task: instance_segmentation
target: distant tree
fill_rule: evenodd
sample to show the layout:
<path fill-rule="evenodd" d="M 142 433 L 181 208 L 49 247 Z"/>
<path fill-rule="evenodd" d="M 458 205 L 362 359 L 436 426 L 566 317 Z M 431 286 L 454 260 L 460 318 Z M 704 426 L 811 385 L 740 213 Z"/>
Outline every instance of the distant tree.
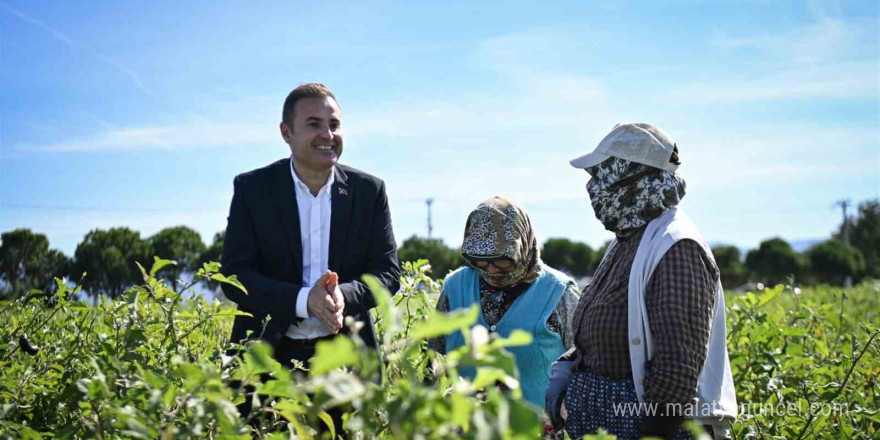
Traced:
<path fill-rule="evenodd" d="M 595 273 L 599 265 L 604 257 L 607 250 L 611 243 L 611 240 L 608 240 L 603 243 L 603 245 L 594 252 L 594 257 L 592 266 L 591 273 Z"/>
<path fill-rule="evenodd" d="M 849 236 L 850 244 L 860 250 L 864 258 L 865 264 L 865 275 L 874 278 L 880 278 L 880 200 L 876 199 L 872 199 L 859 203 L 857 215 L 850 223 L 851 228 Z M 840 237 L 839 233 L 836 237 Z"/>
<path fill-rule="evenodd" d="M 75 250 L 74 275 L 84 272 L 88 272 L 82 287 L 92 295 L 106 294 L 112 297 L 119 297 L 130 285 L 144 281 L 134 262 L 140 262 L 147 270 L 152 263 L 152 252 L 148 241 L 141 239 L 140 234 L 125 227 L 120 227 L 107 230 L 96 229 L 89 232 Z"/>
<path fill-rule="evenodd" d="M 585 243 L 571 241 L 565 238 L 550 238 L 545 242 L 541 251 L 541 256 L 544 262 L 551 267 L 567 272 L 578 277 L 592 274 L 593 266 L 594 254 L 591 248 Z"/>
<path fill-rule="evenodd" d="M 749 271 L 750 278 L 754 281 L 760 281 L 769 286 L 786 282 L 789 276 L 793 276 L 798 279 L 805 275 L 807 263 L 803 257 L 792 249 L 789 243 L 777 237 L 762 241 L 758 249 L 749 250 L 746 257 L 746 266 Z"/>
<path fill-rule="evenodd" d="M 220 232 L 219 232 L 214 235 L 212 244 L 202 253 L 198 264 L 200 264 L 213 261 L 218 262 L 220 261 L 225 240 L 225 230 Z"/>
<path fill-rule="evenodd" d="M 225 230 L 215 234 L 211 245 L 202 253 L 198 263 L 199 267 L 208 262 L 220 262 L 225 239 Z M 215 295 L 222 295 L 222 291 L 218 289 L 219 283 L 211 281 L 205 281 L 207 287 L 213 291 Z"/>
<path fill-rule="evenodd" d="M 554 268 L 570 272 L 569 268 L 573 266 L 573 259 L 571 253 L 571 248 L 573 243 L 569 240 L 564 238 L 549 238 L 544 244 L 541 250 L 541 258 L 546 264 Z"/>
<path fill-rule="evenodd" d="M 847 275 L 857 281 L 865 271 L 865 260 L 858 248 L 846 244 L 836 239 L 831 239 L 812 247 L 807 253 L 810 259 L 812 273 L 816 276 L 818 281 L 831 284 L 842 285 Z"/>
<path fill-rule="evenodd" d="M 50 249 L 48 240 L 44 234 L 34 233 L 28 229 L 17 229 L 12 231 L 0 234 L 0 278 L 6 285 L 6 291 L 1 295 L 15 297 L 28 293 L 32 289 L 40 289 L 46 291 L 53 291 L 55 286 L 54 277 L 68 277 L 71 263 L 70 259 L 58 250 Z"/>
<path fill-rule="evenodd" d="M 432 276 L 437 279 L 442 279 L 451 271 L 464 264 L 464 260 L 461 258 L 460 253 L 457 249 L 452 249 L 446 246 L 442 239 L 431 239 L 418 237 L 414 235 L 403 242 L 398 251 L 398 257 L 401 262 L 408 261 L 415 261 L 419 259 L 425 259 L 430 260 Z"/>
<path fill-rule="evenodd" d="M 195 272 L 199 267 L 200 255 L 207 250 L 197 231 L 185 226 L 164 228 L 149 239 L 154 255 L 164 259 L 176 260 L 177 265 L 168 265 L 158 273 L 169 278 L 173 289 L 177 291 L 178 281 L 183 272 Z"/>
<path fill-rule="evenodd" d="M 748 272 L 741 259 L 741 254 L 739 249 L 734 246 L 718 246 L 711 249 L 721 274 L 722 285 L 726 288 L 733 288 L 744 284 L 747 280 Z"/>

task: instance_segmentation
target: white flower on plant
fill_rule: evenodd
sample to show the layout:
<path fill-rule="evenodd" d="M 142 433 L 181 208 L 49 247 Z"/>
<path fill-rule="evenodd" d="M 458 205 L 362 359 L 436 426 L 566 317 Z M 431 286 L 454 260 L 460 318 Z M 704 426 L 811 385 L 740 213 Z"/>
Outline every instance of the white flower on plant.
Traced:
<path fill-rule="evenodd" d="M 800 295 L 801 293 L 801 289 L 799 287 L 795 287 L 793 290 L 793 293 L 796 295 Z"/>
<path fill-rule="evenodd" d="M 489 335 L 488 330 L 484 325 L 477 324 L 471 328 L 471 340 L 474 346 L 481 346 L 487 344 L 489 341 Z"/>
<path fill-rule="evenodd" d="M 757 290 L 761 290 L 760 291 L 764 290 L 765 287 L 764 284 L 759 282 L 756 286 Z"/>

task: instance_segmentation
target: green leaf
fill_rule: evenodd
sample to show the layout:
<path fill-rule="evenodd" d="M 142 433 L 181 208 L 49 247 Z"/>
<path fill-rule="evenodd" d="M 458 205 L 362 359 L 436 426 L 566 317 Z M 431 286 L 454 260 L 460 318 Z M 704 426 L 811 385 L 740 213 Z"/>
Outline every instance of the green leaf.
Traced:
<path fill-rule="evenodd" d="M 830 353 L 830 352 L 824 340 L 817 337 L 814 341 L 816 350 L 824 357 L 828 357 Z"/>
<path fill-rule="evenodd" d="M 219 272 L 220 270 L 220 264 L 221 263 L 212 261 L 213 262 L 207 262 L 203 264 L 203 269 L 207 272 Z"/>
<path fill-rule="evenodd" d="M 259 386 L 258 392 L 270 396 L 274 396 L 288 398 L 293 398 L 297 397 L 293 382 L 286 380 L 270 380 Z"/>
<path fill-rule="evenodd" d="M 155 437 L 145 425 L 133 418 L 129 418 L 125 421 L 128 428 L 129 429 L 122 432 L 127 436 L 130 436 L 131 438 L 150 439 Z"/>
<path fill-rule="evenodd" d="M 227 277 L 220 273 L 216 273 L 211 276 L 211 280 L 231 285 L 236 287 L 240 290 L 247 295 L 248 293 L 246 289 L 237 279 L 236 275 L 231 275 Z"/>
<path fill-rule="evenodd" d="M 320 376 L 340 367 L 357 365 L 359 358 L 355 344 L 350 338 L 344 336 L 340 336 L 327 341 L 319 342 L 316 347 L 316 352 L 314 356 L 311 360 L 310 377 Z"/>
<path fill-rule="evenodd" d="M 260 342 L 252 345 L 248 351 L 244 355 L 244 362 L 250 374 L 258 374 L 282 370 L 284 368 L 271 356 L 271 347 L 266 342 Z"/>
<path fill-rule="evenodd" d="M 512 432 L 516 434 L 520 438 L 527 438 L 534 439 L 541 438 L 541 433 L 542 427 L 540 413 L 541 409 L 536 408 L 528 403 L 528 401 L 509 399 L 510 409 L 510 427 Z"/>
<path fill-rule="evenodd" d="M 494 348 L 499 348 L 517 346 L 525 346 L 531 344 L 533 339 L 530 333 L 524 330 L 516 329 L 511 332 L 507 338 L 495 338 L 489 345 Z"/>
<path fill-rule="evenodd" d="M 336 438 L 336 427 L 332 419 L 328 413 L 324 411 L 320 412 L 319 417 L 325 424 L 330 430 L 331 434 L 331 438 Z"/>
<path fill-rule="evenodd" d="M 470 308 L 462 310 L 456 310 L 448 314 L 439 312 L 432 313 L 427 320 L 418 323 L 411 328 L 409 334 L 411 339 L 416 341 L 450 334 L 457 330 L 465 331 L 477 321 L 479 312 L 479 307 L 475 305 Z"/>
<path fill-rule="evenodd" d="M 795 327 L 789 327 L 785 329 L 784 329 L 782 333 L 783 335 L 788 336 L 805 336 L 809 335 L 809 333 L 806 329 Z"/>
<path fill-rule="evenodd" d="M 505 379 L 507 376 L 504 371 L 494 368 L 478 368 L 476 375 L 472 382 L 472 386 L 476 389 L 480 390 L 492 385 L 499 381 L 506 382 Z"/>
<path fill-rule="evenodd" d="M 154 262 L 149 273 L 149 277 L 154 277 L 158 271 L 165 267 L 169 265 L 175 265 L 179 264 L 174 260 L 170 260 L 162 259 L 154 255 Z"/>
<path fill-rule="evenodd" d="M 469 430 L 470 418 L 470 414 L 474 405 L 468 398 L 461 394 L 457 393 L 453 393 L 450 400 L 452 413 L 451 414 L 450 421 L 453 425 L 461 428 L 466 434 Z"/>
<path fill-rule="evenodd" d="M 236 309 L 229 308 L 215 314 L 214 315 L 215 317 L 232 316 L 246 316 L 250 317 L 254 316 L 250 313 L 246 312 Z"/>
<path fill-rule="evenodd" d="M 134 261 L 139 270 L 142 275 L 145 282 L 148 280 L 148 276 L 147 272 L 143 266 L 138 261 Z M 85 276 L 85 272 L 84 275 L 82 276 Z"/>
<path fill-rule="evenodd" d="M 401 331 L 401 327 L 398 313 L 392 304 L 391 295 L 388 291 L 378 280 L 375 276 L 367 274 L 361 277 L 370 290 L 376 303 L 376 310 L 379 319 L 383 323 L 385 330 L 385 339 L 387 343 L 393 337 Z"/>
<path fill-rule="evenodd" d="M 313 438 L 312 434 L 306 426 L 301 422 L 301 417 L 309 412 L 302 404 L 294 400 L 286 399 L 288 400 L 282 400 L 275 405 L 275 409 L 289 422 L 293 425 L 294 431 L 298 437 L 305 440 L 309 440 Z"/>
<path fill-rule="evenodd" d="M 68 287 L 65 281 L 59 278 L 55 277 L 54 280 L 56 284 L 57 289 L 56 296 L 59 297 L 64 297 L 68 291 Z"/>
<path fill-rule="evenodd" d="M 308 410 L 299 402 L 295 400 L 282 400 L 275 405 L 275 409 L 287 413 L 291 415 L 303 415 L 308 413 Z"/>
<path fill-rule="evenodd" d="M 778 285 L 772 289 L 765 289 L 763 293 L 761 293 L 758 299 L 757 307 L 761 307 L 768 303 L 784 291 L 784 285 Z"/>

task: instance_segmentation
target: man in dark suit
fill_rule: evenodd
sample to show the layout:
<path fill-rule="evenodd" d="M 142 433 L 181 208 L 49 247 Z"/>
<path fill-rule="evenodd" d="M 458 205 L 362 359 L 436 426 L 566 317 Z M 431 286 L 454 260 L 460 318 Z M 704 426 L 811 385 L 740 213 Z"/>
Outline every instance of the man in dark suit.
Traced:
<path fill-rule="evenodd" d="M 393 294 L 399 287 L 399 266 L 384 182 L 362 171 L 337 163 L 343 149 L 341 114 L 336 98 L 328 88 L 320 84 L 303 84 L 292 91 L 285 100 L 280 131 L 291 152 L 290 157 L 236 177 L 221 262 L 223 275 L 236 275 L 249 294 L 229 285 L 222 286 L 225 295 L 254 317 L 236 316 L 230 341 L 238 342 L 247 338 L 267 340 L 274 348 L 276 360 L 290 367 L 292 358 L 309 364 L 316 342 L 349 332 L 343 324 L 345 315 L 366 323 L 358 334 L 368 345 L 378 346 L 369 311 L 375 304 L 372 294 L 360 280 L 363 274 L 373 274 Z"/>

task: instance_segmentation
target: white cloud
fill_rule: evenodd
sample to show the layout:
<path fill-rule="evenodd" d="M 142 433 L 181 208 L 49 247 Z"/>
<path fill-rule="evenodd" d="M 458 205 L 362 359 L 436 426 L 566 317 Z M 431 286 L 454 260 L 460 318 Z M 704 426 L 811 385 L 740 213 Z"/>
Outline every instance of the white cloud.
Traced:
<path fill-rule="evenodd" d="M 730 50 L 751 49 L 758 51 L 762 55 L 797 63 L 810 64 L 817 64 L 833 59 L 839 59 L 849 55 L 858 49 L 857 45 L 865 41 L 872 31 L 870 25 L 857 23 L 825 16 L 812 23 L 781 32 L 742 36 L 721 36 L 713 39 L 712 44 L 717 48 Z"/>
<path fill-rule="evenodd" d="M 149 93 L 150 91 L 143 82 L 139 73 L 110 56 L 99 51 L 65 34 L 44 22 L 33 17 L 0 1 L 0 7 L 4 8 L 8 11 L 22 20 L 42 29 L 69 47 L 83 51 L 98 58 L 105 63 L 124 75 L 127 76 L 135 87 L 144 92 Z"/>
<path fill-rule="evenodd" d="M 743 69 L 713 81 L 692 83 L 674 90 L 674 95 L 687 96 L 700 101 L 744 101 L 812 98 L 853 99 L 877 99 L 880 88 L 880 67 L 877 62 L 877 22 L 873 19 L 843 19 L 837 11 L 829 12 L 825 6 L 815 3 L 811 5 L 813 21 L 797 27 L 754 35 L 718 36 L 711 40 L 711 46 L 732 56 L 745 57 Z"/>
<path fill-rule="evenodd" d="M 163 149 L 172 149 L 204 147 L 230 147 L 274 144 L 281 141 L 277 131 L 277 115 L 267 113 L 265 108 L 258 112 L 248 111 L 247 101 L 243 101 L 238 112 L 231 112 L 227 115 L 217 114 L 209 117 L 201 116 L 191 116 L 187 122 L 176 124 L 117 127 L 105 122 L 101 124 L 102 131 L 83 138 L 43 144 L 16 144 L 17 149 L 27 151 L 60 152 L 66 153 Z M 233 115 L 247 115 L 244 121 L 240 118 L 236 119 Z"/>
<path fill-rule="evenodd" d="M 750 76 L 732 76 L 709 82 L 695 82 L 670 90 L 669 97 L 692 102 L 740 102 L 745 101 L 803 99 L 876 99 L 878 95 L 878 76 L 879 71 L 876 62 L 856 62 L 804 68 L 791 68 Z"/>

